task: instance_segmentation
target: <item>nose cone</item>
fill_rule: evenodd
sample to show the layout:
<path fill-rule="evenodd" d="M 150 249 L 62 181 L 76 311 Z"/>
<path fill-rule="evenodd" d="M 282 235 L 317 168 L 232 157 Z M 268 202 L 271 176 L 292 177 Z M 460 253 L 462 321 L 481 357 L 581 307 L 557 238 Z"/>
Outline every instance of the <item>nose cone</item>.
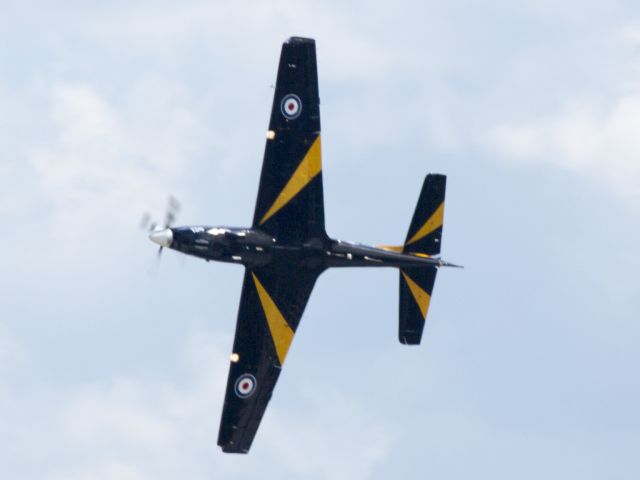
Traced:
<path fill-rule="evenodd" d="M 163 247 L 170 247 L 172 243 L 173 239 L 173 233 L 171 229 L 167 228 L 166 229 L 154 231 L 149 234 L 149 239 L 155 243 Z"/>

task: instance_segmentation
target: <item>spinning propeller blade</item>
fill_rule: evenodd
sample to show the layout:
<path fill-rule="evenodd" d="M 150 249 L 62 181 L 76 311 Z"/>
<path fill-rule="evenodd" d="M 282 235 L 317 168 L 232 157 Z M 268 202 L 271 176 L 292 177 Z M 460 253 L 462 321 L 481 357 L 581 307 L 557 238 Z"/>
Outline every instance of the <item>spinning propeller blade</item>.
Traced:
<path fill-rule="evenodd" d="M 169 195 L 166 209 L 164 217 L 164 221 L 160 223 L 153 221 L 151 216 L 147 211 L 143 215 L 140 224 L 140 228 L 150 232 L 150 239 L 156 243 L 158 243 L 158 239 L 151 237 L 158 236 L 162 240 L 169 239 L 167 246 L 170 244 L 171 232 L 169 229 L 176 219 L 177 215 L 181 208 L 181 204 L 174 195 Z M 160 245 L 156 255 L 158 262 L 161 257 L 164 245 Z"/>

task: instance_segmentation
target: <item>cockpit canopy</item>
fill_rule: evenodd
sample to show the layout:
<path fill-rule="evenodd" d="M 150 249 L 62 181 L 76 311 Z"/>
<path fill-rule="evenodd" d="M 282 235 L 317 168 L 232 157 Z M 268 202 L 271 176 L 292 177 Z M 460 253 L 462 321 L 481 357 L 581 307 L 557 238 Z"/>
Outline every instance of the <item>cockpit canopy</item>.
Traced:
<path fill-rule="evenodd" d="M 216 236 L 222 235 L 227 236 L 245 237 L 247 234 L 247 229 L 242 229 L 222 227 L 213 227 L 206 230 L 209 235 Z"/>

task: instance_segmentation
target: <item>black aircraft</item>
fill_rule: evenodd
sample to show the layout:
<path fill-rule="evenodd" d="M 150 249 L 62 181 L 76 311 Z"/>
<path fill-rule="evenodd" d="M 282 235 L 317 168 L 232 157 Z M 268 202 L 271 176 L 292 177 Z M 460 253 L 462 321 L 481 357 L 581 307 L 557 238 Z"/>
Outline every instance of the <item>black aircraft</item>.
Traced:
<path fill-rule="evenodd" d="M 395 267 L 399 269 L 399 341 L 412 346 L 420 343 L 437 271 L 441 266 L 452 266 L 439 258 L 442 233 L 446 176 L 437 174 L 427 174 L 404 245 L 374 247 L 331 239 L 325 231 L 321 156 L 320 117 L 315 42 L 311 39 L 294 37 L 287 40 L 282 48 L 261 176 L 252 226 L 248 228 L 197 226 L 156 229 L 148 237 L 160 246 L 205 259 L 239 264 L 246 267 L 218 441 L 224 452 L 243 453 L 248 452 L 273 391 L 292 340 L 316 280 L 329 267 Z"/>

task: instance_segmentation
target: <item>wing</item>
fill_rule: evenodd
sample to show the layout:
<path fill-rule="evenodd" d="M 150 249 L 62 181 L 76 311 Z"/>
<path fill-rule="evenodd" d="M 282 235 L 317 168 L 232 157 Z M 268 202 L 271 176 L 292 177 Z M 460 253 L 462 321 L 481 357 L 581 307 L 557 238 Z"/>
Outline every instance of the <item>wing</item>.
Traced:
<path fill-rule="evenodd" d="M 224 452 L 247 454 L 271 396 L 293 337 L 320 270 L 297 269 L 290 265 L 270 265 L 252 270 L 247 269 L 245 273 L 230 368 L 218 440 Z"/>
<path fill-rule="evenodd" d="M 258 228 L 274 236 L 282 243 L 300 243 L 311 238 L 325 238 L 320 132 L 320 120 L 315 40 L 295 37 L 285 41 L 282 48 L 259 188 L 253 223 L 253 228 Z"/>

